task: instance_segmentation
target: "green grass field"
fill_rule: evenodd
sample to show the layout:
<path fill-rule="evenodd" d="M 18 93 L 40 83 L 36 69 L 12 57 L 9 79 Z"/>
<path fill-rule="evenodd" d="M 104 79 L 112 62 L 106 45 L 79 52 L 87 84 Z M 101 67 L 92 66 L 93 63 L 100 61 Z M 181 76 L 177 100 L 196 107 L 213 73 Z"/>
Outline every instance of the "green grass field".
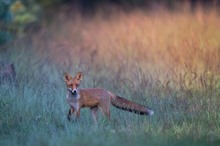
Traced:
<path fill-rule="evenodd" d="M 72 146 L 101 145 L 110 146 L 114 145 L 127 146 L 141 145 L 160 146 L 173 146 L 196 145 L 203 146 L 220 144 L 220 59 L 220 20 L 216 10 L 204 11 L 199 9 L 193 14 L 184 11 L 175 13 L 165 11 L 147 14 L 141 11 L 135 11 L 128 13 L 117 11 L 107 18 L 103 13 L 99 12 L 91 18 L 85 18 L 79 14 L 65 16 L 61 11 L 55 18 L 51 18 L 51 25 L 45 23 L 38 32 L 27 37 L 18 39 L 7 46 L 8 50 L 0 52 L 0 62 L 14 63 L 17 74 L 15 84 L 0 84 L 0 145 L 16 145 L 57 146 L 63 145 Z M 111 111 L 111 121 L 107 121 L 100 113 L 98 125 L 94 125 L 89 109 L 82 109 L 79 121 L 75 122 L 69 122 L 66 117 L 68 109 L 68 105 L 65 100 L 66 96 L 66 87 L 62 76 L 67 71 L 73 75 L 80 70 L 84 75 L 81 87 L 86 88 L 102 87 L 130 100 L 143 104 L 153 109 L 155 113 L 153 116 L 141 116 L 117 109 L 112 106 Z"/>

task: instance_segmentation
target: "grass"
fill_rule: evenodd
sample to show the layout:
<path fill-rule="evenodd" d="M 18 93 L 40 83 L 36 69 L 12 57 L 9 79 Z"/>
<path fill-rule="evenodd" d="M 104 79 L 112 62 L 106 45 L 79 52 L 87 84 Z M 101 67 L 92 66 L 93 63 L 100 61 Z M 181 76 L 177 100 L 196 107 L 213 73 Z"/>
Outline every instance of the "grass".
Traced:
<path fill-rule="evenodd" d="M 14 62 L 17 73 L 15 84 L 0 84 L 0 145 L 99 145 L 216 145 L 220 144 L 220 130 L 219 101 L 220 93 L 219 62 L 220 42 L 219 17 L 216 10 L 206 11 L 199 9 L 193 14 L 186 11 L 171 13 L 165 10 L 155 13 L 148 13 L 141 11 L 134 11 L 127 13 L 117 10 L 106 18 L 100 9 L 91 19 L 75 13 L 66 15 L 63 9 L 59 12 L 57 17 L 52 19 L 52 25 L 42 24 L 40 31 L 27 38 L 19 39 L 10 44 L 7 51 L 0 54 L 0 62 Z M 141 116 L 111 108 L 111 122 L 100 115 L 98 125 L 96 127 L 88 110 L 82 110 L 81 119 L 76 122 L 68 122 L 66 118 L 68 106 L 65 100 L 65 86 L 62 74 L 67 71 L 74 75 L 78 71 L 84 71 L 84 77 L 81 87 L 101 87 L 109 90 L 121 96 L 150 107 L 156 112 L 153 117 Z"/>

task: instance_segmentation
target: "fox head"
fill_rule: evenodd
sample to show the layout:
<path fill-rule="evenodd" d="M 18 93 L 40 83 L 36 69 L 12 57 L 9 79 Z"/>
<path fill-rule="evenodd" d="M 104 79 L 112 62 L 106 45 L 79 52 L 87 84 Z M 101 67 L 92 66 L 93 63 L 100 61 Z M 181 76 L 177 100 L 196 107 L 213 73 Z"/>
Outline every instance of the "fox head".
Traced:
<path fill-rule="evenodd" d="M 74 94 L 77 94 L 77 90 L 79 86 L 82 79 L 83 74 L 81 73 L 83 72 L 78 72 L 74 78 L 73 77 L 72 78 L 70 74 L 66 73 L 65 72 L 64 79 L 66 83 L 66 85 L 69 91 Z"/>

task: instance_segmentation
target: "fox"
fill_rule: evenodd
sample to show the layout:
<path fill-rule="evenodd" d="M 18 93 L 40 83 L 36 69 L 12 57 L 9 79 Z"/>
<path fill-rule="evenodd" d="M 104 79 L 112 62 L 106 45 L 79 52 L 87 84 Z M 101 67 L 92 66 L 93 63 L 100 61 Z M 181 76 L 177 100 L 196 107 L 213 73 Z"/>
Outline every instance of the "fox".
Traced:
<path fill-rule="evenodd" d="M 70 122 L 71 118 L 71 117 L 74 113 L 76 119 L 79 119 L 80 115 L 80 112 L 81 108 L 90 108 L 90 111 L 93 119 L 96 124 L 99 116 L 97 114 L 99 110 L 100 110 L 107 119 L 110 120 L 110 105 L 112 105 L 117 108 L 130 112 L 133 112 L 140 115 L 153 115 L 154 111 L 151 109 L 147 107 L 121 97 L 116 95 L 109 91 L 105 89 L 101 88 L 79 88 L 81 82 L 83 77 L 83 73 L 79 72 L 73 77 L 68 73 L 67 72 L 64 74 L 64 78 L 67 88 L 66 100 L 70 107 L 67 116 L 67 118 Z"/>

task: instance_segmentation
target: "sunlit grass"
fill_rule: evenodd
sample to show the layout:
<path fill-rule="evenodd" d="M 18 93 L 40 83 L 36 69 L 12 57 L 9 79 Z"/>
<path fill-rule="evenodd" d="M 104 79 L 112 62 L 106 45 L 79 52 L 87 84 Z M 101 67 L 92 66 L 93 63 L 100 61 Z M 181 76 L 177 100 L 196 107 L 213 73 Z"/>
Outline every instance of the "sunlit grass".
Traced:
<path fill-rule="evenodd" d="M 170 68 L 188 66 L 192 69 L 198 69 L 202 70 L 215 68 L 218 61 L 219 43 L 220 30 L 218 29 L 220 24 L 218 16 L 214 10 L 206 12 L 199 10 L 194 13 L 194 14 L 187 12 L 170 13 L 166 11 L 151 14 L 147 14 L 141 11 L 137 11 L 126 13 L 120 11 L 106 16 L 100 12 L 91 18 L 84 17 L 80 15 L 72 16 L 70 20 L 68 15 L 66 19 L 62 14 L 55 22 L 53 26 L 49 32 L 47 37 L 46 46 L 53 51 L 51 51 L 52 55 L 60 61 L 65 61 L 62 56 L 74 56 L 76 53 L 81 56 L 81 61 L 85 62 L 92 60 L 98 62 L 102 60 L 105 65 L 117 68 L 119 61 L 122 65 L 128 62 L 133 65 L 133 62 L 138 62 L 141 66 L 145 66 L 144 70 L 158 68 L 162 70 L 169 70 Z M 63 55 L 56 53 L 53 52 L 63 52 Z M 43 43 L 35 45 L 45 45 L 44 40 Z M 67 57 L 75 61 L 72 57 Z M 40 37 L 44 37 L 41 33 Z M 60 21 L 64 22 L 66 23 L 60 23 Z"/>

